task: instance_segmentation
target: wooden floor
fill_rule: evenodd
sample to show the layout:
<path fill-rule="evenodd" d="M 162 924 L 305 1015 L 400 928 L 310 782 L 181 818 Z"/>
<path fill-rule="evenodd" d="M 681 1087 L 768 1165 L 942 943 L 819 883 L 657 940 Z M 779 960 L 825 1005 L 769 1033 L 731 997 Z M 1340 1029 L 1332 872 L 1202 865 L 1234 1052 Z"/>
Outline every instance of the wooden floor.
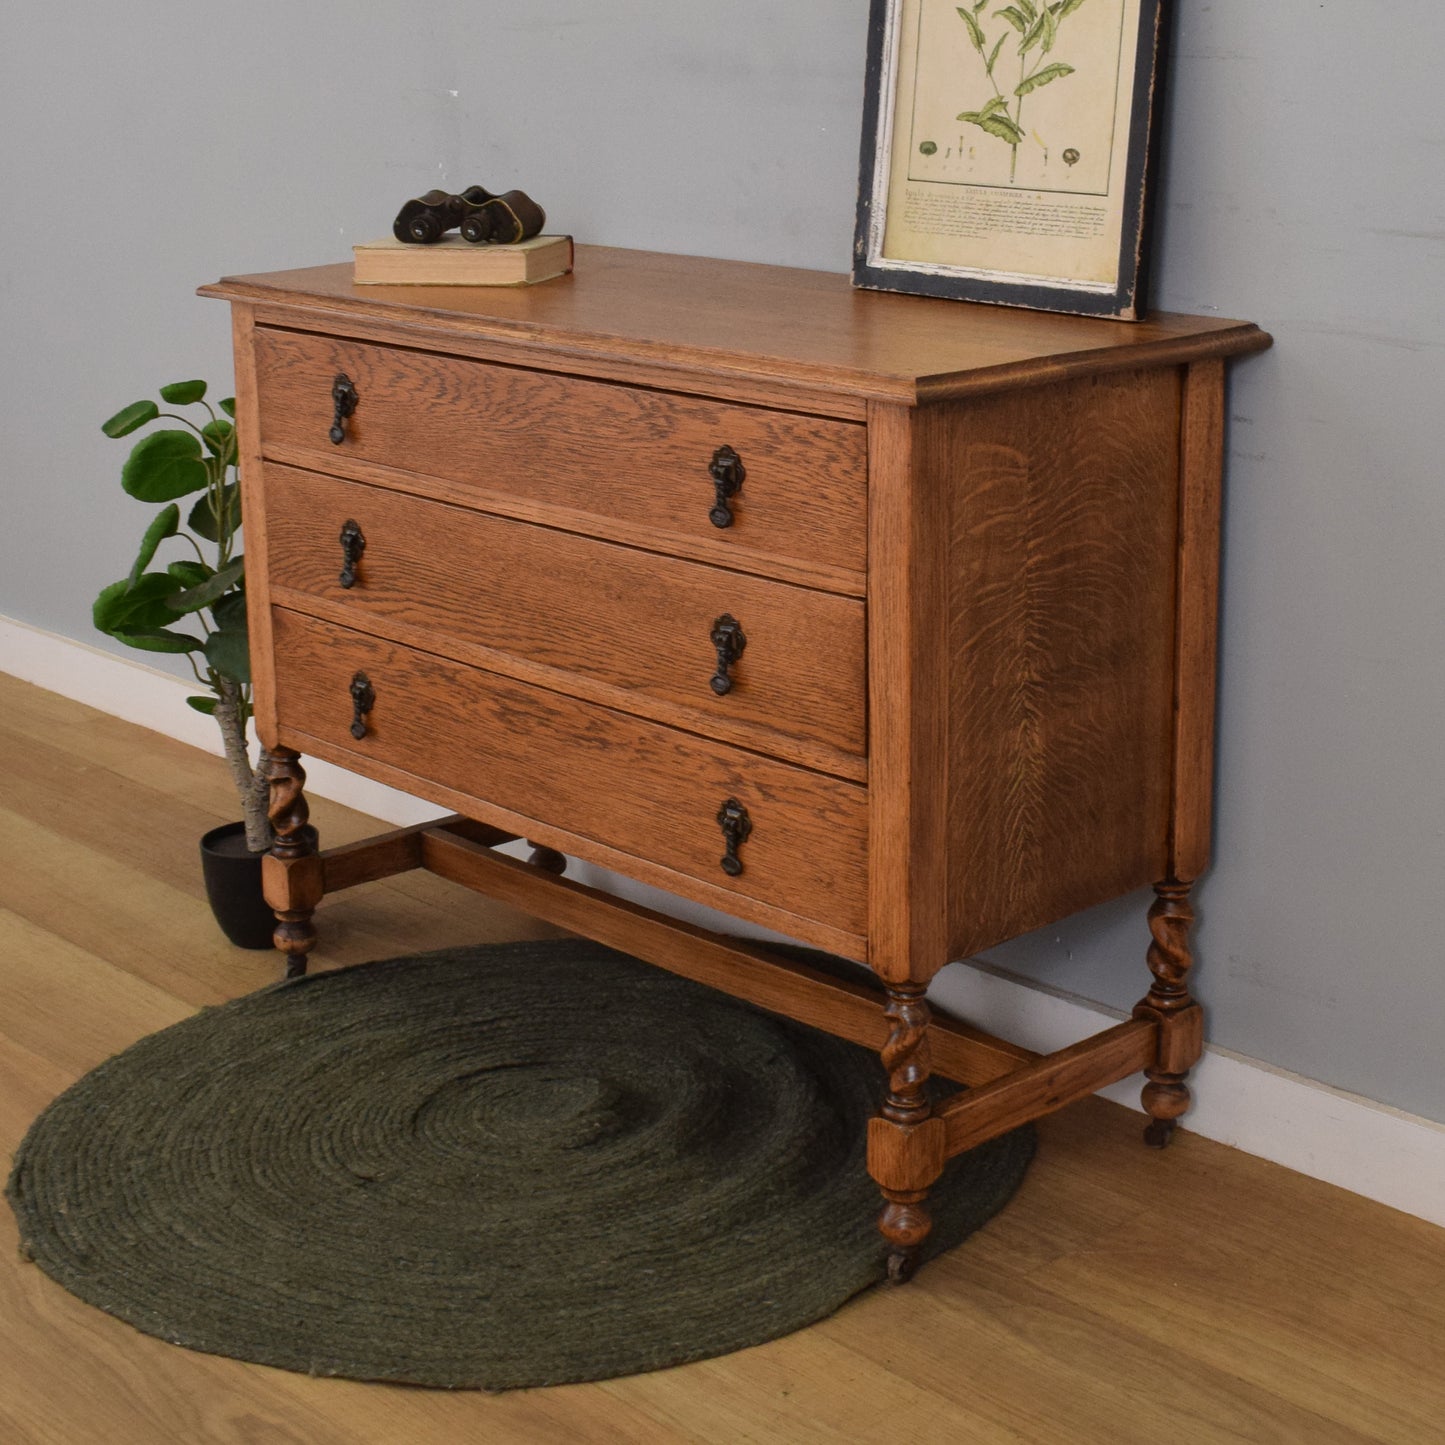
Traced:
<path fill-rule="evenodd" d="M 152 1339 L 78 1302 L 18 1258 L 12 1215 L 0 1208 L 0 1439 L 6 1445 L 359 1445 L 464 1445 L 468 1442 L 779 1442 L 1124 1445 L 1128 1442 L 1410 1442 L 1445 1442 L 1445 1231 L 1187 1134 L 1161 1155 L 1139 1145 L 1140 1117 L 1093 1099 L 1045 1123 L 1038 1159 L 1013 1204 L 983 1231 L 902 1290 L 872 1292 L 823 1323 L 787 1339 L 710 1362 L 604 1383 L 486 1397 L 313 1379 L 187 1352 Z M 7 1161 L 32 1117 L 76 1077 L 145 1033 L 274 978 L 274 957 L 231 949 L 213 929 L 199 886 L 196 838 L 236 810 L 219 760 L 0 676 L 0 1145 Z M 456 942 L 543 935 L 548 929 L 427 875 L 413 874 L 344 894 L 322 908 L 323 967 Z M 365 836 L 373 822 L 319 801 L 313 813 L 328 844 Z"/>

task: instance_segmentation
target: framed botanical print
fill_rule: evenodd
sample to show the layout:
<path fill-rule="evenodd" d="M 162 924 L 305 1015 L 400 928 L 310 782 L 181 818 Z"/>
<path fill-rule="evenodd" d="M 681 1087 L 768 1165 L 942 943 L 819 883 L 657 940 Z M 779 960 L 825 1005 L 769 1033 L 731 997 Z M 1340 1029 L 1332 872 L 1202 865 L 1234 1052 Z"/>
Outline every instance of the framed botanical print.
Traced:
<path fill-rule="evenodd" d="M 1143 315 L 1152 160 L 1157 138 L 1166 0 L 873 0 L 853 282 L 864 287 L 1126 319 Z"/>

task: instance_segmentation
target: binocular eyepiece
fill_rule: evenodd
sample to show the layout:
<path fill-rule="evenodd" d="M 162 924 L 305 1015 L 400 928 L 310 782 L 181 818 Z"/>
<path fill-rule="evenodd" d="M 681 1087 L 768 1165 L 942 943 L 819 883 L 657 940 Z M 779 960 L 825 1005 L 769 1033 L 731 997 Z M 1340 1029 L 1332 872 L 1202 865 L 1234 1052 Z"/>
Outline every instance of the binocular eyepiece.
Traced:
<path fill-rule="evenodd" d="M 463 238 L 471 244 L 514 244 L 540 234 L 547 220 L 543 209 L 522 191 L 514 190 L 497 196 L 480 186 L 472 186 L 457 195 L 436 189 L 405 203 L 394 222 L 393 233 L 397 239 L 408 244 L 435 244 L 450 230 L 459 229 Z"/>

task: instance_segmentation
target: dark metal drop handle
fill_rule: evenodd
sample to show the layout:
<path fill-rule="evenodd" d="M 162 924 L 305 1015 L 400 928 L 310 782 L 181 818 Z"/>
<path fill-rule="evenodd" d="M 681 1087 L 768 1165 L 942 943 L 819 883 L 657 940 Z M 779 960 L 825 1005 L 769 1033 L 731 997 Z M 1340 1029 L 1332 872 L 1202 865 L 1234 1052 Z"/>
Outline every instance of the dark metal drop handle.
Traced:
<path fill-rule="evenodd" d="M 734 525 L 734 515 L 729 505 L 730 501 L 742 487 L 746 474 L 740 455 L 730 446 L 723 446 L 716 451 L 710 464 L 709 471 L 715 486 L 715 503 L 709 514 L 709 519 L 716 528 L 725 529 Z"/>
<path fill-rule="evenodd" d="M 738 855 L 739 850 L 753 830 L 752 822 L 745 807 L 736 798 L 729 798 L 720 807 L 717 818 L 725 839 L 726 851 L 721 863 L 722 870 L 732 878 L 742 874 L 744 870 L 743 864 Z"/>
<path fill-rule="evenodd" d="M 340 534 L 340 542 L 343 558 L 343 565 L 339 575 L 339 583 L 342 588 L 351 589 L 357 582 L 357 567 L 366 547 L 366 540 L 358 523 L 353 519 L 348 519 L 343 525 Z"/>
<path fill-rule="evenodd" d="M 359 400 L 359 396 L 353 383 L 345 373 L 339 373 L 334 380 L 332 390 L 332 397 L 334 405 L 333 421 L 329 432 L 329 440 L 336 445 L 342 444 L 346 437 L 345 422 L 355 413 Z"/>
<path fill-rule="evenodd" d="M 717 657 L 717 671 L 710 681 L 710 686 L 716 695 L 723 696 L 730 692 L 734 684 L 729 670 L 741 659 L 747 640 L 738 621 L 729 614 L 724 614 L 715 620 L 710 635 Z"/>
<path fill-rule="evenodd" d="M 366 737 L 368 730 L 365 718 L 372 710 L 375 704 L 375 691 L 365 672 L 358 671 L 354 675 L 349 688 L 353 709 L 353 718 L 350 729 L 352 737 L 359 741 Z"/>

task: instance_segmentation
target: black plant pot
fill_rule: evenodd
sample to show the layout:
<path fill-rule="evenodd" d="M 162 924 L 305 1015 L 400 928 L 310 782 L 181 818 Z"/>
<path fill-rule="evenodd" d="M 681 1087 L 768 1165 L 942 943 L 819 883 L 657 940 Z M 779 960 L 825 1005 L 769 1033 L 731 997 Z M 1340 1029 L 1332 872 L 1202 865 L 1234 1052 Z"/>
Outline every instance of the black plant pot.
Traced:
<path fill-rule="evenodd" d="M 229 940 L 239 947 L 259 950 L 273 947 L 273 933 L 276 926 L 276 917 L 265 901 L 262 890 L 262 853 L 251 853 L 247 847 L 244 822 L 235 822 L 211 830 L 201 838 L 202 868 L 208 899 L 217 922 Z"/>

